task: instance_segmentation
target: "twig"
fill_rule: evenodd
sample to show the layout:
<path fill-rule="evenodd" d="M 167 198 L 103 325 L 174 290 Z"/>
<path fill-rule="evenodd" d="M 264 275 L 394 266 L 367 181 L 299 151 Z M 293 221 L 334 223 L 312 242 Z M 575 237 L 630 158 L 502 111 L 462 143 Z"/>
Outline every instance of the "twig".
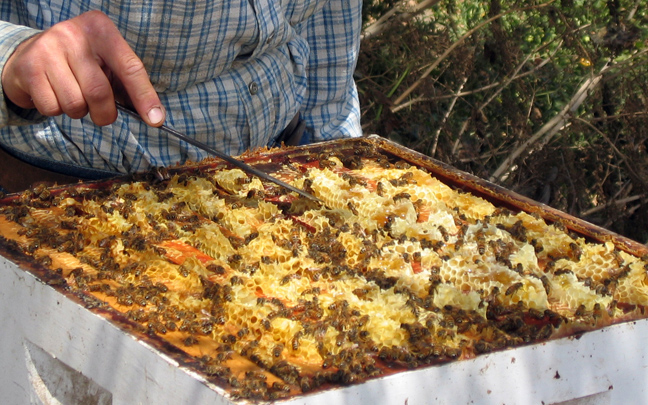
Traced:
<path fill-rule="evenodd" d="M 363 29 L 361 35 L 361 39 L 363 39 L 376 35 L 376 33 L 385 22 L 399 11 L 404 8 L 406 2 L 403 0 L 395 4 L 393 8 L 389 10 L 378 19 L 368 26 Z"/>
<path fill-rule="evenodd" d="M 648 112 L 636 112 L 632 113 L 625 113 L 601 117 L 593 118 L 588 119 L 588 121 L 593 122 L 597 122 L 615 119 L 630 117 L 630 118 L 635 117 L 648 116 Z"/>
<path fill-rule="evenodd" d="M 634 6 L 635 7 L 632 7 L 628 14 L 627 18 L 626 16 L 626 21 L 631 21 L 634 17 L 642 0 L 637 0 Z"/>
<path fill-rule="evenodd" d="M 452 153 L 454 155 L 456 155 L 459 148 L 459 145 L 462 144 L 461 139 L 461 138 L 463 134 L 467 128 L 469 121 L 470 120 L 465 120 L 461 127 L 459 132 L 456 137 L 456 140 L 453 146 Z"/>
<path fill-rule="evenodd" d="M 625 154 L 623 154 L 609 138 L 608 136 L 586 120 L 579 117 L 575 117 L 578 121 L 583 123 L 600 135 L 611 147 L 613 150 L 624 163 L 629 173 L 638 181 L 642 183 L 645 188 L 646 184 L 641 175 L 636 173 L 630 161 Z"/>
<path fill-rule="evenodd" d="M 608 208 L 612 206 L 620 206 L 643 198 L 647 195 L 643 194 L 635 195 L 621 199 L 609 202 L 609 203 L 595 207 L 585 211 L 580 214 L 581 217 L 586 217 Z"/>
<path fill-rule="evenodd" d="M 568 180 L 571 187 L 571 191 L 574 198 L 571 205 L 569 213 L 573 213 L 574 211 L 574 206 L 577 204 L 578 200 L 578 193 L 576 192 L 576 188 L 571 175 L 569 168 L 566 163 L 564 156 L 564 153 L 560 152 L 561 159 Z"/>
<path fill-rule="evenodd" d="M 517 78 L 517 74 L 533 55 L 541 51 L 541 50 L 549 45 L 549 42 L 537 48 L 526 56 L 524 60 L 518 65 L 509 79 L 505 80 L 501 87 L 496 91 L 479 107 L 478 112 L 482 112 L 485 107 L 491 102 L 512 82 Z M 550 57 L 546 58 L 543 63 L 548 62 L 556 53 L 561 47 L 563 41 L 561 41 L 553 52 Z M 530 103 L 530 108 L 532 105 Z"/>
<path fill-rule="evenodd" d="M 627 196 L 632 191 L 633 187 L 632 182 L 630 181 L 626 181 L 612 197 L 610 200 L 620 199 L 621 194 L 622 195 Z"/>
<path fill-rule="evenodd" d="M 630 216 L 637 210 L 643 206 L 643 204 L 638 204 L 626 210 L 625 218 L 626 216 L 626 218 Z M 609 228 L 613 225 L 614 219 L 609 219 L 609 220 L 605 222 L 605 223 L 601 226 L 605 228 Z"/>
<path fill-rule="evenodd" d="M 443 118 L 438 127 L 433 139 L 433 144 L 430 150 L 429 156 L 434 157 L 435 155 L 439 137 L 440 133 L 455 105 L 459 97 L 459 94 L 469 78 L 466 75 L 460 85 Z"/>
<path fill-rule="evenodd" d="M 626 59 L 619 62 L 615 62 L 614 69 L 615 67 L 615 71 L 607 75 L 605 79 L 607 81 L 614 80 L 617 76 L 621 76 L 630 70 L 638 67 L 644 64 L 648 63 L 648 58 L 640 59 L 638 63 L 637 61 L 640 57 L 644 56 L 648 53 L 648 49 L 644 49 L 634 53 Z"/>
<path fill-rule="evenodd" d="M 568 104 L 554 117 L 544 125 L 534 134 L 517 148 L 506 158 L 489 178 L 490 181 L 495 182 L 499 180 L 511 167 L 516 159 L 521 155 L 529 150 L 532 145 L 541 140 L 545 143 L 549 141 L 552 137 L 567 125 L 569 116 L 577 111 L 577 110 L 587 97 L 590 91 L 594 89 L 602 79 L 604 73 L 608 71 L 610 67 L 608 62 L 596 75 L 589 78 L 583 83 L 572 97 Z"/>
<path fill-rule="evenodd" d="M 401 23 L 411 19 L 419 14 L 426 9 L 441 1 L 439 0 L 424 0 L 424 1 L 415 5 L 410 11 L 406 11 L 405 1 L 399 3 L 387 12 L 376 21 L 364 29 L 361 35 L 361 41 L 370 38 L 383 32 L 397 23 Z M 395 15 L 400 12 L 402 14 Z"/>
<path fill-rule="evenodd" d="M 467 91 L 456 94 L 448 94 L 440 96 L 430 97 L 426 97 L 420 96 L 400 104 L 391 108 L 393 113 L 395 113 L 414 104 L 421 102 L 427 102 L 440 100 L 457 97 L 455 96 L 462 97 L 482 92 L 498 86 L 503 82 L 495 82 L 476 89 Z M 511 81 L 521 79 L 534 73 L 545 65 L 550 61 L 550 57 L 547 58 L 530 70 L 513 77 Z"/>
<path fill-rule="evenodd" d="M 516 68 L 513 74 L 510 78 L 506 79 L 500 88 L 495 91 L 480 107 L 478 110 L 480 112 L 505 89 L 515 78 L 517 74 L 521 69 L 528 61 L 530 59 L 531 55 L 535 53 L 535 51 L 529 54 Z"/>

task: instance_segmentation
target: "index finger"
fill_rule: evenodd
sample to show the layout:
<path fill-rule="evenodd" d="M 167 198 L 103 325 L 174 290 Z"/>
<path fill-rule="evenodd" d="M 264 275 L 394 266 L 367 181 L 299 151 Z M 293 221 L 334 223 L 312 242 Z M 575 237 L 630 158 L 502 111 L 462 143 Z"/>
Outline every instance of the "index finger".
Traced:
<path fill-rule="evenodd" d="M 109 18 L 102 14 L 106 21 L 101 24 L 92 24 L 93 29 L 102 31 L 90 36 L 97 39 L 94 48 L 97 55 L 120 81 L 129 96 L 133 106 L 148 125 L 159 126 L 163 124 L 166 115 L 158 95 L 151 83 L 147 72 L 142 62 L 133 51 Z"/>

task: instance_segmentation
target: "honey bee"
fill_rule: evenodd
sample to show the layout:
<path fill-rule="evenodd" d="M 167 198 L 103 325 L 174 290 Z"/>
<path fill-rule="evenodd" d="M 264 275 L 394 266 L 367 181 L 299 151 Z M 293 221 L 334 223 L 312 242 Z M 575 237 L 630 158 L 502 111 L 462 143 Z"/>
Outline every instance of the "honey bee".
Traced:
<path fill-rule="evenodd" d="M 27 249 L 25 250 L 29 253 L 32 254 L 37 250 L 40 248 L 40 242 L 36 241 L 28 245 Z"/>
<path fill-rule="evenodd" d="M 539 320 L 544 319 L 544 313 L 536 309 L 532 308 L 531 307 L 528 311 L 528 315 L 535 319 Z"/>
<path fill-rule="evenodd" d="M 359 213 L 355 205 L 352 201 L 349 201 L 347 204 L 348 209 L 353 213 L 353 215 L 359 216 Z"/>
<path fill-rule="evenodd" d="M 368 287 L 364 287 L 362 288 L 357 288 L 352 291 L 352 293 L 358 297 L 358 298 L 365 299 L 366 295 L 370 292 L 370 289 Z"/>
<path fill-rule="evenodd" d="M 385 188 L 384 184 L 380 181 L 378 181 L 377 185 L 376 192 L 379 196 L 384 197 L 385 193 Z"/>
<path fill-rule="evenodd" d="M 418 318 L 418 317 L 420 313 L 417 303 L 411 298 L 410 298 L 408 299 L 407 300 L 405 306 L 409 308 L 412 312 L 414 316 Z"/>
<path fill-rule="evenodd" d="M 240 178 L 236 178 L 235 183 L 238 185 L 245 185 L 250 183 L 251 181 L 252 180 L 248 177 L 238 177 Z"/>
<path fill-rule="evenodd" d="M 438 229 L 441 234 L 444 241 L 444 242 L 448 242 L 449 238 L 449 234 L 445 227 L 439 224 Z M 457 250 L 456 248 L 455 250 Z"/>
<path fill-rule="evenodd" d="M 262 256 L 261 258 L 261 262 L 264 264 L 268 265 L 273 263 L 273 259 L 271 257 L 267 256 Z"/>
<path fill-rule="evenodd" d="M 311 390 L 312 388 L 312 382 L 310 378 L 306 376 L 301 376 L 299 382 L 299 386 L 302 392 L 305 393 Z"/>
<path fill-rule="evenodd" d="M 549 338 L 552 335 L 554 327 L 550 324 L 545 324 L 537 333 L 535 338 L 539 340 L 544 340 Z"/>
<path fill-rule="evenodd" d="M 212 364 L 207 364 L 203 369 L 204 372 L 208 375 L 213 376 L 217 376 L 221 378 L 227 378 L 231 375 L 231 371 L 229 367 L 216 365 Z M 186 346 L 190 346 L 193 344 L 198 343 L 196 342 Z"/>
<path fill-rule="evenodd" d="M 230 278 L 230 283 L 232 286 L 237 285 L 243 285 L 244 283 L 242 279 L 238 276 L 234 275 Z"/>
<path fill-rule="evenodd" d="M 346 339 L 346 333 L 342 332 L 339 332 L 336 338 L 336 346 L 340 347 L 345 343 Z"/>
<path fill-rule="evenodd" d="M 149 332 L 153 333 L 162 334 L 166 334 L 167 330 L 166 326 L 158 321 L 154 320 L 148 322 L 147 327 L 149 331 Z"/>
<path fill-rule="evenodd" d="M 555 228 L 561 231 L 566 232 L 567 230 L 567 228 L 563 221 L 558 220 L 553 224 Z"/>
<path fill-rule="evenodd" d="M 570 259 L 573 261 L 579 261 L 581 257 L 582 253 L 582 250 L 577 243 L 572 242 L 569 244 L 570 250 Z"/>
<path fill-rule="evenodd" d="M 40 263 L 44 266 L 48 267 L 52 265 L 52 260 L 50 256 L 48 255 L 44 255 L 38 259 Z"/>
<path fill-rule="evenodd" d="M 230 376 L 228 380 L 229 385 L 235 388 L 237 388 L 241 386 L 241 384 L 239 380 L 235 377 L 234 376 Z"/>
<path fill-rule="evenodd" d="M 285 347 L 281 344 L 278 344 L 273 347 L 272 353 L 274 357 L 280 357 L 284 348 Z"/>
<path fill-rule="evenodd" d="M 458 333 L 463 334 L 469 331 L 472 327 L 472 326 L 471 322 L 462 320 L 461 322 L 458 322 L 460 320 L 457 320 L 457 331 Z"/>
<path fill-rule="evenodd" d="M 551 283 L 546 275 L 542 275 L 540 278 L 540 282 L 541 281 L 547 295 L 549 295 L 551 292 Z"/>
<path fill-rule="evenodd" d="M 260 233 L 255 231 L 246 236 L 244 240 L 244 245 L 248 245 L 251 241 L 257 238 L 258 238 L 259 234 Z"/>
<path fill-rule="evenodd" d="M 304 190 L 312 194 L 314 193 L 314 191 L 312 187 L 313 185 L 313 180 L 309 178 L 305 178 L 303 184 Z"/>
<path fill-rule="evenodd" d="M 237 332 L 237 336 L 240 338 L 242 338 L 250 333 L 249 329 L 247 327 L 243 327 Z"/>
<path fill-rule="evenodd" d="M 406 200 L 410 200 L 411 199 L 411 195 L 410 194 L 405 192 L 401 192 L 393 196 L 392 198 L 395 203 L 402 199 Z"/>
<path fill-rule="evenodd" d="M 581 304 L 577 309 L 574 314 L 574 316 L 579 317 L 581 317 L 585 315 L 586 313 L 586 309 L 585 305 Z"/>
<path fill-rule="evenodd" d="M 302 335 L 301 331 L 298 331 L 293 337 L 291 341 L 291 346 L 293 351 L 295 351 L 299 350 L 300 344 L 300 340 Z"/>
<path fill-rule="evenodd" d="M 162 166 L 158 166 L 151 169 L 150 174 L 149 174 L 153 181 L 160 183 L 168 180 L 172 177 L 171 176 L 167 168 Z"/>
<path fill-rule="evenodd" d="M 526 237 L 527 231 L 521 219 L 515 222 L 515 224 L 509 229 L 509 233 L 516 239 L 523 242 L 526 242 L 527 238 Z"/>
<path fill-rule="evenodd" d="M 563 322 L 564 318 L 555 312 L 548 309 L 547 308 L 544 312 L 545 316 L 550 322 L 554 327 L 557 327 Z"/>
<path fill-rule="evenodd" d="M 486 248 L 486 240 L 484 235 L 483 232 L 477 232 L 476 236 L 476 240 L 479 254 L 481 255 L 485 254 Z"/>
<path fill-rule="evenodd" d="M 218 275 L 222 275 L 225 274 L 225 269 L 223 266 L 212 263 L 211 263 L 205 267 L 209 271 Z"/>
<path fill-rule="evenodd" d="M 610 292 L 607 286 L 603 284 L 600 284 L 595 287 L 595 291 L 597 295 L 605 296 L 610 294 Z"/>
<path fill-rule="evenodd" d="M 136 309 L 134 310 L 130 310 L 126 312 L 126 316 L 136 322 L 147 322 L 148 320 L 148 316 L 144 310 L 140 309 Z"/>
<path fill-rule="evenodd" d="M 161 216 L 168 221 L 173 221 L 177 220 L 178 216 L 176 212 L 170 211 L 172 212 L 165 210 L 167 209 L 163 209 L 161 212 Z"/>
<path fill-rule="evenodd" d="M 118 295 L 117 300 L 117 301 L 120 305 L 129 306 L 133 305 L 133 297 L 129 294 L 125 294 L 127 295 Z"/>
<path fill-rule="evenodd" d="M 612 281 L 617 282 L 621 279 L 626 277 L 630 274 L 631 270 L 630 266 L 626 265 L 621 265 L 619 266 L 623 268 L 622 269 L 621 271 L 615 275 L 611 276 Z M 621 261 L 623 259 L 619 257 Z"/>
<path fill-rule="evenodd" d="M 219 352 L 216 357 L 216 359 L 220 362 L 226 361 L 231 359 L 232 357 L 232 352 L 229 350 L 223 349 L 223 351 Z"/>
<path fill-rule="evenodd" d="M 593 308 L 593 316 L 596 320 L 597 319 L 601 318 L 603 314 L 601 306 L 599 303 L 596 303 Z"/>
<path fill-rule="evenodd" d="M 234 335 L 232 334 L 229 334 L 225 335 L 221 338 L 223 342 L 224 343 L 228 344 L 232 344 L 236 343 L 237 339 L 238 338 Z"/>
<path fill-rule="evenodd" d="M 213 332 L 214 323 L 213 323 L 210 321 L 203 321 L 201 324 L 201 332 L 206 335 L 211 334 L 212 330 Z"/>
<path fill-rule="evenodd" d="M 405 172 L 400 178 L 400 180 L 406 184 L 415 184 L 413 179 L 414 175 L 412 172 L 408 171 L 409 172 Z"/>
<path fill-rule="evenodd" d="M 319 287 L 315 287 L 304 290 L 301 294 L 302 296 L 305 295 L 311 294 L 315 295 L 319 295 L 321 292 L 321 288 Z"/>
<path fill-rule="evenodd" d="M 285 276 L 280 280 L 280 285 L 283 285 L 287 284 L 292 280 L 301 278 L 301 275 L 297 273 L 293 273 Z"/>
<path fill-rule="evenodd" d="M 524 284 L 521 282 L 517 282 L 509 286 L 505 292 L 506 297 L 507 296 L 512 295 L 516 292 L 521 288 L 522 288 Z"/>
<path fill-rule="evenodd" d="M 533 246 L 536 254 L 542 252 L 544 249 L 541 243 L 535 238 L 530 241 L 531 246 Z"/>

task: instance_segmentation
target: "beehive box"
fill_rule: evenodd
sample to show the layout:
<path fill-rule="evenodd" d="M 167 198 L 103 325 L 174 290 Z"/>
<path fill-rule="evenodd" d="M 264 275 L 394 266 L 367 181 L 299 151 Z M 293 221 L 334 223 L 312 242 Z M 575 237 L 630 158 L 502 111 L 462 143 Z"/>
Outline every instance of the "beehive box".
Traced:
<path fill-rule="evenodd" d="M 423 403 L 427 402 L 552 403 L 584 397 L 602 403 L 630 395 L 643 399 L 643 319 L 645 263 L 641 260 L 645 247 L 385 141 L 375 138 L 253 153 L 244 159 L 316 194 L 327 206 L 313 206 L 212 161 L 173 170 L 168 175 L 83 184 L 70 188 L 37 190 L 7 199 L 2 210 L 3 252 L 3 325 L 13 325 L 4 336 L 2 364 L 15 364 L 1 392 L 7 399 L 30 398 L 75 402 L 74 394 L 109 402 L 177 403 L 197 399 L 224 403 L 245 401 Z"/>

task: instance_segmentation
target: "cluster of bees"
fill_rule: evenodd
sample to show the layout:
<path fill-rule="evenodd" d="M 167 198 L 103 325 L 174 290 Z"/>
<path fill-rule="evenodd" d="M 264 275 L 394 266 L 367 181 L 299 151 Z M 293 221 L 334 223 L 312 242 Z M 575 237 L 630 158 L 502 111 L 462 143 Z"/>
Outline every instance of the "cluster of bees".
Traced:
<path fill-rule="evenodd" d="M 426 172 L 401 161 L 395 162 L 372 148 L 357 148 L 352 155 L 327 154 L 285 164 L 276 175 L 318 196 L 326 205 L 317 207 L 263 184 L 237 170 L 205 170 L 98 185 L 82 185 L 54 192 L 41 186 L 10 198 L 0 207 L 1 244 L 32 257 L 92 306 L 111 307 L 142 332 L 163 340 L 186 352 L 206 378 L 228 387 L 231 397 L 261 400 L 279 399 L 338 384 L 351 384 L 401 370 L 438 364 L 598 327 L 640 312 L 648 300 L 645 287 L 646 262 L 606 244 L 589 243 L 558 224 L 548 224 L 536 216 L 499 209 L 483 199 L 450 188 Z"/>

